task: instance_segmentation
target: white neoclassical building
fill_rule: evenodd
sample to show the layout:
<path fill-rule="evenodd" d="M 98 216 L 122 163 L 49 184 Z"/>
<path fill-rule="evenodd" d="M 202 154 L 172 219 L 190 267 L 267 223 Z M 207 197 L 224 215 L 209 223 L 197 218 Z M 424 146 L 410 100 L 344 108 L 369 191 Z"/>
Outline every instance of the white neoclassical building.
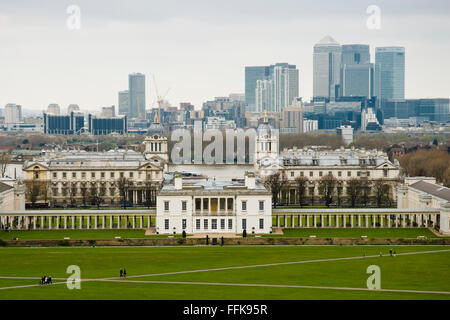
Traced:
<path fill-rule="evenodd" d="M 404 183 L 397 188 L 398 199 L 397 204 L 398 209 L 439 209 L 441 214 L 433 216 L 425 217 L 428 225 L 428 221 L 438 225 L 441 233 L 446 234 L 450 234 L 449 224 L 450 226 L 450 188 L 437 184 L 435 178 L 431 177 L 406 177 Z"/>
<path fill-rule="evenodd" d="M 272 224 L 271 194 L 253 173 L 247 172 L 244 179 L 227 181 L 218 181 L 214 179 L 195 179 L 184 177 L 180 173 L 168 174 L 157 197 L 156 230 L 159 234 L 180 234 L 184 231 L 188 234 L 223 234 L 227 233 L 236 234 L 243 233 L 243 229 L 250 234 L 263 234 L 270 233 Z"/>
<path fill-rule="evenodd" d="M 121 200 L 120 192 L 117 183 L 120 178 L 126 178 L 128 182 L 126 201 L 133 204 L 142 205 L 150 200 L 152 204 L 156 201 L 156 192 L 160 187 L 163 180 L 163 175 L 168 169 L 168 149 L 166 136 L 155 135 L 146 137 L 143 143 L 144 152 L 138 152 L 131 150 L 112 150 L 105 152 L 91 152 L 68 150 L 47 152 L 41 157 L 25 162 L 23 167 L 28 201 L 35 186 L 39 186 L 38 200 L 48 201 L 52 204 L 73 204 L 90 203 L 89 197 L 93 188 L 99 192 L 105 204 L 118 204 Z"/>

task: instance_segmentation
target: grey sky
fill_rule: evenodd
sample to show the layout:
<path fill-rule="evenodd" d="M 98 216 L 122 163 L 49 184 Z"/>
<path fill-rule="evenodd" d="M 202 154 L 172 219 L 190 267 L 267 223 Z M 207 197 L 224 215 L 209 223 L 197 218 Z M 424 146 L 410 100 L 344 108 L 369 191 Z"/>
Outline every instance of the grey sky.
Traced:
<path fill-rule="evenodd" d="M 450 70 L 450 1 L 368 1 L 360 0 L 338 1 L 251 0 L 143 1 L 38 1 L 22 0 L 10 1 L 0 0 L 0 108 L 9 102 L 21 104 L 25 108 L 43 109 L 50 103 L 57 103 L 64 107 L 71 103 L 78 103 L 82 109 L 97 109 L 102 106 L 117 105 L 117 92 L 127 88 L 128 73 L 141 72 L 147 75 L 147 108 L 155 101 L 152 75 L 155 75 L 160 95 L 170 89 L 166 98 L 174 105 L 189 101 L 199 107 L 203 101 L 234 92 L 244 92 L 244 65 L 265 65 L 278 62 L 296 64 L 300 71 L 300 95 L 308 100 L 312 93 L 312 46 L 328 33 L 341 43 L 365 43 L 371 45 L 372 61 L 375 46 L 406 46 L 406 94 L 408 98 L 449 96 Z M 81 9 L 81 30 L 69 31 L 66 26 L 66 7 L 76 3 Z M 366 28 L 367 7 L 372 4 L 381 7 L 381 30 L 370 30 Z"/>

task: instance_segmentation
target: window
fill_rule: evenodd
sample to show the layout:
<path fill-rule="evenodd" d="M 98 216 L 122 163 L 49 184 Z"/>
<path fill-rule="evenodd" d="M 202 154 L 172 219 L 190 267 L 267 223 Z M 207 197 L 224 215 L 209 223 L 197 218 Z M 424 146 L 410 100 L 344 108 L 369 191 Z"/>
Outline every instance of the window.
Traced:
<path fill-rule="evenodd" d="M 264 201 L 259 201 L 259 210 L 262 211 L 264 210 Z"/>
<path fill-rule="evenodd" d="M 164 201 L 164 209 L 165 211 L 169 211 L 169 201 Z"/>
<path fill-rule="evenodd" d="M 360 171 L 357 171 L 357 175 L 358 177 L 362 174 L 361 173 Z"/>
<path fill-rule="evenodd" d="M 351 171 L 348 171 L 347 174 L 348 177 L 351 177 Z"/>
<path fill-rule="evenodd" d="M 212 224 L 211 228 L 214 230 L 217 230 L 217 219 L 212 219 Z"/>
<path fill-rule="evenodd" d="M 259 229 L 264 229 L 264 219 L 259 219 Z"/>
<path fill-rule="evenodd" d="M 96 177 L 95 172 L 92 172 L 91 174 L 91 178 L 95 178 Z"/>
<path fill-rule="evenodd" d="M 246 221 L 246 219 L 242 219 L 242 229 L 245 230 L 246 230 L 247 226 Z"/>
<path fill-rule="evenodd" d="M 311 177 L 313 177 L 313 172 L 311 170 L 309 173 L 310 178 Z"/>
<path fill-rule="evenodd" d="M 319 176 L 322 177 L 322 171 L 319 171 Z"/>
<path fill-rule="evenodd" d="M 388 172 L 387 169 L 383 169 L 383 176 L 386 177 L 388 176 Z"/>
<path fill-rule="evenodd" d="M 342 172 L 340 171 L 338 171 L 338 177 L 341 177 L 342 176 Z"/>
<path fill-rule="evenodd" d="M 82 178 L 86 178 L 86 172 L 82 172 Z"/>
<path fill-rule="evenodd" d="M 120 172 L 120 177 L 124 177 L 124 172 Z"/>
<path fill-rule="evenodd" d="M 133 178 L 134 174 L 133 172 L 130 172 L 129 175 L 130 178 Z"/>
<path fill-rule="evenodd" d="M 302 177 L 304 176 L 304 172 L 302 170 L 300 173 L 301 178 Z"/>
<path fill-rule="evenodd" d="M 208 229 L 208 219 L 204 219 L 204 228 L 205 230 Z"/>
<path fill-rule="evenodd" d="M 182 211 L 186 211 L 187 209 L 187 201 L 182 201 Z"/>
<path fill-rule="evenodd" d="M 294 177 L 294 172 L 292 170 L 290 174 L 291 174 L 291 177 Z"/>
<path fill-rule="evenodd" d="M 247 201 L 242 201 L 242 211 L 246 211 L 247 209 Z"/>
<path fill-rule="evenodd" d="M 114 196 L 115 192 L 115 189 L 114 188 L 110 188 L 110 196 Z"/>
<path fill-rule="evenodd" d="M 56 197 L 58 192 L 58 189 L 57 188 L 53 188 L 53 196 Z"/>
<path fill-rule="evenodd" d="M 101 172 L 101 178 L 105 178 L 105 172 Z"/>
<path fill-rule="evenodd" d="M 114 178 L 114 172 L 111 172 L 110 175 L 111 178 Z"/>
<path fill-rule="evenodd" d="M 74 171 L 72 174 L 72 178 L 76 178 L 76 173 Z"/>
<path fill-rule="evenodd" d="M 61 174 L 63 175 L 63 179 L 66 179 L 67 178 L 67 174 L 68 173 L 64 172 Z"/>
<path fill-rule="evenodd" d="M 208 209 L 209 207 L 209 202 L 207 198 L 204 198 L 203 201 L 203 210 L 210 210 Z"/>
<path fill-rule="evenodd" d="M 221 219 L 220 222 L 220 227 L 223 231 L 225 228 L 225 219 Z"/>
<path fill-rule="evenodd" d="M 165 219 L 165 230 L 169 230 L 169 219 Z"/>
<path fill-rule="evenodd" d="M 196 229 L 199 230 L 201 225 L 201 220 L 200 219 L 196 219 Z"/>
<path fill-rule="evenodd" d="M 232 219 L 228 219 L 228 228 L 230 231 L 233 227 L 233 220 Z"/>
<path fill-rule="evenodd" d="M 182 221 L 182 229 L 185 230 L 186 229 L 187 221 L 188 220 L 184 219 Z"/>
<path fill-rule="evenodd" d="M 200 211 L 201 209 L 201 200 L 200 198 L 196 198 L 195 201 L 195 210 L 196 210 Z"/>
<path fill-rule="evenodd" d="M 57 178 L 57 173 L 55 171 L 53 174 L 53 178 Z"/>
<path fill-rule="evenodd" d="M 370 176 L 370 171 L 367 171 L 367 176 Z"/>
<path fill-rule="evenodd" d="M 332 171 L 330 171 L 329 170 L 328 175 L 332 175 Z"/>

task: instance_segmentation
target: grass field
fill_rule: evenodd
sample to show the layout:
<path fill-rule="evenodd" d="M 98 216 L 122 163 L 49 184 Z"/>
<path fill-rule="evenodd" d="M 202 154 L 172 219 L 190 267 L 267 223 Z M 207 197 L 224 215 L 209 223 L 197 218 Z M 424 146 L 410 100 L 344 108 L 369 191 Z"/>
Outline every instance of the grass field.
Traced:
<path fill-rule="evenodd" d="M 54 248 L 0 248 L 0 299 L 450 299 L 450 248 L 442 246 L 244 246 L 226 247 L 166 247 Z M 381 269 L 381 289 L 401 290 L 397 292 L 367 290 L 366 281 L 369 276 L 366 272 L 368 265 L 378 265 Z M 65 272 L 68 265 L 78 265 L 81 269 L 81 290 L 69 290 L 63 281 L 69 275 Z M 61 284 L 46 286 L 37 286 L 38 280 L 27 277 L 40 277 L 45 274 L 60 279 Z M 125 280 L 118 278 L 119 269 L 124 267 L 127 271 L 128 276 Z M 388 256 L 391 248 L 398 252 L 396 257 Z M 12 280 L 6 277 L 19 277 Z M 433 291 L 427 293 L 418 291 Z"/>
<path fill-rule="evenodd" d="M 302 228 L 300 229 L 283 229 L 284 235 L 278 235 L 274 234 L 268 235 L 264 235 L 264 237 L 308 237 L 313 234 L 317 237 L 332 238 L 359 238 L 364 235 L 370 238 L 416 238 L 419 236 L 424 236 L 428 238 L 439 238 L 426 228 L 332 228 Z M 16 238 L 23 240 L 62 240 L 66 237 L 73 239 L 112 239 L 118 236 L 129 239 L 136 238 L 167 238 L 167 235 L 155 235 L 145 236 L 145 230 L 139 229 L 130 229 L 96 230 L 92 229 L 74 230 L 66 229 L 68 230 L 42 230 L 22 231 L 0 232 L 0 240 L 9 240 Z M 181 237 L 181 235 L 172 235 L 175 237 Z"/>
<path fill-rule="evenodd" d="M 145 236 L 145 230 L 141 229 L 125 229 L 115 230 L 111 229 L 99 230 L 86 229 L 80 230 L 71 230 L 42 230 L 20 231 L 0 232 L 0 240 L 10 240 L 14 238 L 17 238 L 21 240 L 61 240 L 68 236 L 71 239 L 112 239 L 119 235 L 122 238 L 167 238 L 169 235 L 153 235 Z M 175 237 L 181 237 L 181 235 L 171 235 Z"/>
<path fill-rule="evenodd" d="M 283 229 L 283 235 L 266 235 L 264 236 L 277 237 L 308 237 L 314 234 L 316 237 L 333 238 L 359 238 L 362 236 L 366 236 L 369 238 L 416 238 L 419 236 L 424 236 L 428 238 L 438 238 L 438 236 L 426 228 L 312 228 L 302 228 L 298 229 Z"/>

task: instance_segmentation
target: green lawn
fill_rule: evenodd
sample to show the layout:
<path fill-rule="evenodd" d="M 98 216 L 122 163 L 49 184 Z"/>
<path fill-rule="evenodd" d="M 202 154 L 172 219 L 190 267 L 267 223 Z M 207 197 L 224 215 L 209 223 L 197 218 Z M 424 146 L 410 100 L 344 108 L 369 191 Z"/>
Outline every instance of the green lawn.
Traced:
<path fill-rule="evenodd" d="M 257 246 L 211 247 L 174 247 L 42 248 L 0 248 L 0 284 L 0 288 L 33 284 L 39 280 L 1 279 L 6 276 L 27 277 L 40 277 L 45 274 L 54 277 L 67 278 L 66 269 L 69 265 L 79 265 L 82 278 L 87 279 L 117 277 L 119 269 L 125 267 L 129 276 L 143 275 L 142 277 L 126 278 L 130 280 L 173 281 L 215 283 L 214 285 L 200 284 L 179 284 L 90 281 L 81 283 L 81 290 L 69 290 L 65 284 L 24 288 L 12 288 L 0 290 L 0 299 L 450 299 L 450 295 L 431 293 L 356 291 L 307 288 L 234 286 L 221 286 L 216 283 L 240 284 L 265 284 L 365 288 L 368 275 L 365 271 L 369 265 L 378 265 L 381 269 L 381 288 L 386 289 L 400 289 L 450 292 L 450 282 L 444 280 L 450 278 L 450 251 L 423 254 L 388 256 L 389 249 L 394 249 L 397 253 L 416 252 L 450 249 L 443 246 Z M 198 270 L 236 266 L 243 266 L 323 259 L 358 257 L 355 260 L 320 261 L 297 264 L 273 265 L 239 269 L 208 271 L 167 275 L 147 276 L 151 274 Z M 363 257 L 373 255 L 377 257 Z"/>
<path fill-rule="evenodd" d="M 283 235 L 263 235 L 269 237 L 308 237 L 314 234 L 316 237 L 329 238 L 359 238 L 364 235 L 370 238 L 416 238 L 419 236 L 424 236 L 428 238 L 439 238 L 427 228 L 349 228 L 300 228 L 298 229 L 283 229 Z"/>
<path fill-rule="evenodd" d="M 145 230 L 139 229 L 127 229 L 113 230 L 109 229 L 101 230 L 86 229 L 82 230 L 72 230 L 69 229 L 65 230 L 42 230 L 20 231 L 0 232 L 0 240 L 10 240 L 14 238 L 17 238 L 21 240 L 63 240 L 65 236 L 73 239 L 112 239 L 119 235 L 122 239 L 127 238 L 167 238 L 167 235 L 155 235 L 145 236 Z M 172 235 L 175 237 L 181 237 L 181 235 Z"/>

